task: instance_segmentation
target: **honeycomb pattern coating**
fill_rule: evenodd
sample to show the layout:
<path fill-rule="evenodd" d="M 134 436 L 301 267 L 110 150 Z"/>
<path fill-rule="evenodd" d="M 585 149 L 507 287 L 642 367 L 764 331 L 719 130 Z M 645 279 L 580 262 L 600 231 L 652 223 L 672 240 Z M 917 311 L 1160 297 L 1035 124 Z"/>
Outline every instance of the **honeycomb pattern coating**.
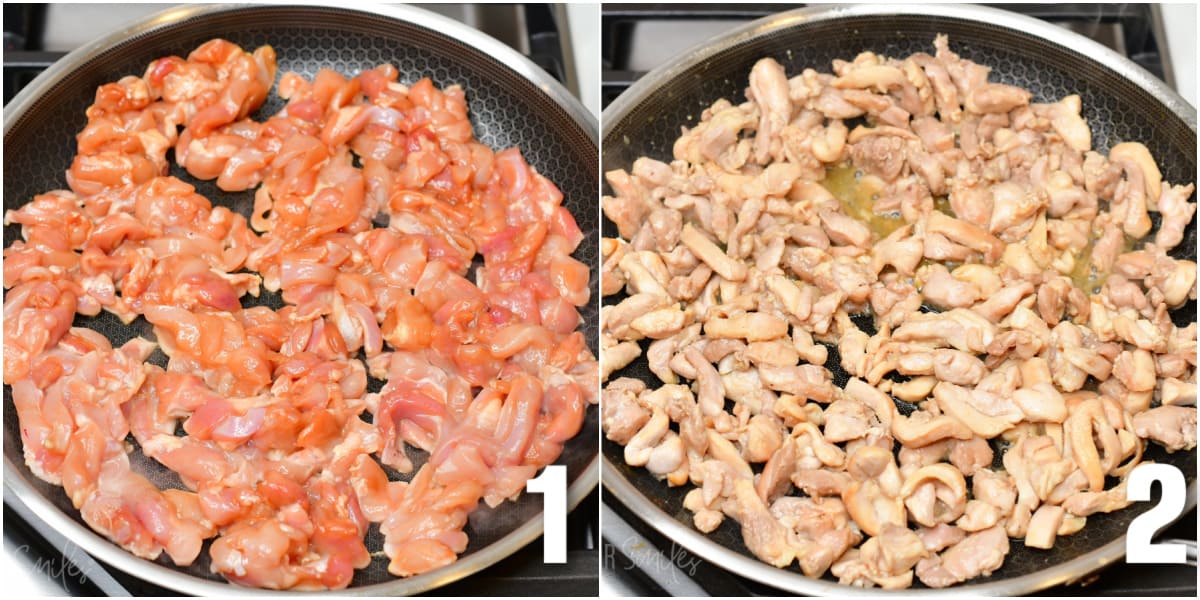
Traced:
<path fill-rule="evenodd" d="M 837 20 L 793 24 L 786 29 L 749 37 L 717 56 L 680 70 L 616 122 L 606 123 L 602 143 L 603 170 L 628 169 L 638 157 L 647 156 L 669 162 L 681 126 L 694 126 L 704 109 L 721 97 L 737 103 L 745 100 L 746 79 L 754 63 L 762 57 L 774 57 L 791 77 L 808 68 L 830 73 L 833 58 L 849 60 L 862 51 L 901 58 L 917 52 L 932 53 L 934 36 L 948 33 L 951 49 L 963 57 L 993 68 L 990 79 L 1030 89 L 1036 102 L 1054 101 L 1072 93 L 1081 95 L 1083 113 L 1093 132 L 1093 148 L 1102 152 L 1122 141 L 1142 141 L 1157 159 L 1165 181 L 1185 184 L 1195 180 L 1197 154 L 1195 132 L 1149 93 L 1092 59 L 1028 34 L 992 25 L 944 17 L 895 16 L 844 17 Z M 1119 512 L 1090 516 L 1086 528 L 1071 536 L 1059 537 L 1053 550 L 1029 549 L 1015 539 L 1003 567 L 988 577 L 974 579 L 967 583 L 983 583 L 1020 577 L 1080 556 L 1122 536 L 1131 520 L 1155 504 L 1142 502 Z M 669 488 L 642 469 L 625 465 L 621 446 L 604 439 L 601 450 L 617 471 L 667 514 L 692 528 L 692 514 L 681 507 L 686 488 Z M 1183 471 L 1189 484 L 1194 484 L 1197 470 L 1196 451 L 1168 454 L 1155 444 L 1149 444 L 1145 460 L 1174 464 Z M 729 520 L 708 536 L 717 543 L 752 558 L 743 542 L 739 526 Z M 647 365 L 644 356 L 611 377 L 632 376 L 655 386 L 660 384 Z M 1178 258 L 1196 259 L 1196 220 L 1187 227 L 1183 242 L 1171 253 Z M 1183 326 L 1195 321 L 1196 303 L 1191 301 L 1171 313 L 1176 324 Z M 847 380 L 833 347 L 826 365 L 833 372 L 835 384 L 843 386 Z M 602 234 L 615 238 L 616 226 L 604 218 Z M 604 305 L 621 301 L 623 295 L 605 297 Z M 612 193 L 605 182 L 603 193 Z"/>
<path fill-rule="evenodd" d="M 598 278 L 598 151 L 591 135 L 572 119 L 569 113 L 531 82 L 497 60 L 441 33 L 385 17 L 333 8 L 258 6 L 201 16 L 128 39 L 71 72 L 24 113 L 4 137 L 4 209 L 16 209 L 40 192 L 67 188 L 64 174 L 75 154 L 75 135 L 86 123 L 85 111 L 99 86 L 128 74 L 142 75 L 151 61 L 171 54 L 182 56 L 213 37 L 222 37 L 249 49 L 268 43 L 276 49 L 280 74 L 292 70 L 310 77 L 327 67 L 349 76 L 387 61 L 399 68 L 401 81 L 410 84 L 428 75 L 440 89 L 457 83 L 466 91 L 470 118 L 477 140 L 497 150 L 518 146 L 529 163 L 563 190 L 565 206 L 572 212 L 586 237 L 574 257 L 591 266 L 593 284 Z M 472 514 L 466 530 L 471 539 L 464 557 L 500 539 L 542 512 L 540 495 L 525 495 L 494 510 L 484 506 Z M 4 388 L 5 452 L 37 490 L 66 514 L 83 523 L 62 489 L 37 480 L 24 466 L 16 414 L 7 384 Z M 590 409 L 580 434 L 567 445 L 557 464 L 568 465 L 568 482 L 575 481 L 597 454 L 598 410 Z M 76 317 L 75 325 L 100 330 L 116 345 L 139 335 L 153 339 L 151 326 L 141 317 L 128 327 L 107 313 L 95 318 Z M 229 193 L 218 190 L 213 182 L 197 181 L 175 165 L 170 173 L 192 184 L 216 205 L 224 205 L 249 217 L 254 193 Z M 378 526 L 373 526 L 366 539 L 375 558 L 371 566 L 356 573 L 352 588 L 390 581 Z M 176 475 L 136 451 L 131 457 L 134 467 L 162 487 L 182 487 Z M 594 293 L 591 303 L 581 309 L 587 342 L 594 353 L 598 349 L 598 298 Z M 195 564 L 180 570 L 200 578 L 222 581 L 209 571 L 208 544 Z M 285 103 L 273 94 L 254 118 L 262 120 L 281 109 Z M 244 305 L 282 306 L 279 295 L 264 293 L 262 299 L 245 298 Z M 5 247 L 20 236 L 18 226 L 4 227 Z M 158 562 L 175 570 L 165 554 Z M 165 365 L 165 356 L 156 351 L 157 364 Z"/>

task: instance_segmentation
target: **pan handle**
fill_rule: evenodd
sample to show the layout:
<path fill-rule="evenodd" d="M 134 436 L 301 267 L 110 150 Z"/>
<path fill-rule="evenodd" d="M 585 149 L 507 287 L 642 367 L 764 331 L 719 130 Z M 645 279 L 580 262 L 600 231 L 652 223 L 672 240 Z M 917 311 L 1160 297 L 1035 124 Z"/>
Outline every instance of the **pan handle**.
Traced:
<path fill-rule="evenodd" d="M 1183 545 L 1186 549 L 1186 564 L 1193 567 L 1197 566 L 1197 540 L 1190 540 L 1174 538 L 1160 540 L 1158 543 L 1163 544 L 1174 544 Z"/>

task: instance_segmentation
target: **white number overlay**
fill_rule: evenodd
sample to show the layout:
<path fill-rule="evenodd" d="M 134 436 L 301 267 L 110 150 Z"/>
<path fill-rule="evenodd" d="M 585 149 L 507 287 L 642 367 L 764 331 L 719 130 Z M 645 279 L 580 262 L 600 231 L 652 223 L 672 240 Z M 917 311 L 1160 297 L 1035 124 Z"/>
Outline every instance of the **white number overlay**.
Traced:
<path fill-rule="evenodd" d="M 566 467 L 561 465 L 548 465 L 538 477 L 527 481 L 526 490 L 530 493 L 539 493 L 543 495 L 543 520 L 544 524 L 543 545 L 543 562 L 549 564 L 566 564 L 566 508 L 567 504 L 566 491 Z"/>
<path fill-rule="evenodd" d="M 1134 519 L 1129 525 L 1126 538 L 1126 563 L 1186 563 L 1186 547 L 1181 544 L 1155 544 L 1151 541 L 1156 532 L 1181 514 L 1185 506 L 1186 484 L 1182 471 L 1173 465 L 1152 463 L 1139 465 L 1129 474 L 1127 484 L 1127 499 L 1133 501 L 1151 501 L 1151 488 L 1154 481 L 1161 482 L 1161 497 L 1157 505 Z"/>

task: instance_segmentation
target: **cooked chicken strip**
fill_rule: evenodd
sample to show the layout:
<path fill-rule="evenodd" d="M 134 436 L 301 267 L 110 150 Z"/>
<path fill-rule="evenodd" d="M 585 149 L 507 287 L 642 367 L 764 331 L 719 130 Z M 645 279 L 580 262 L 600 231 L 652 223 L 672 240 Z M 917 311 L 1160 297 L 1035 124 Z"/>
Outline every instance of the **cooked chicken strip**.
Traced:
<path fill-rule="evenodd" d="M 961 517 L 954 523 L 965 532 L 971 533 L 984 530 L 996 525 L 1002 517 L 999 510 L 991 504 L 978 500 L 969 500 Z"/>
<path fill-rule="evenodd" d="M 851 397 L 847 396 L 832 403 L 825 409 L 824 414 L 825 423 L 823 432 L 827 440 L 836 443 L 857 439 L 864 437 L 873 423 L 877 425 L 878 421 L 872 411 L 861 402 Z"/>
<path fill-rule="evenodd" d="M 832 572 L 843 584 L 859 586 L 875 584 L 885 589 L 899 589 L 911 585 L 913 567 L 928 554 L 921 539 L 911 530 L 905 527 L 890 524 L 877 536 L 870 538 L 856 553 L 848 553 L 833 566 Z"/>
<path fill-rule="evenodd" d="M 948 239 L 981 253 L 988 264 L 993 263 L 1003 254 L 1005 246 L 1003 242 L 976 225 L 944 215 L 938 212 L 934 212 L 929 215 L 927 229 L 928 233 L 944 235 Z"/>
<path fill-rule="evenodd" d="M 1000 567 L 1009 550 L 1008 537 L 1003 528 L 998 526 L 971 534 L 941 554 L 921 560 L 916 566 L 916 576 L 926 585 L 935 588 L 946 587 L 975 577 L 988 575 Z"/>
<path fill-rule="evenodd" d="M 862 540 L 862 535 L 850 525 L 850 519 L 841 501 L 836 498 L 800 498 L 792 496 L 779 498 L 771 506 L 770 513 L 792 532 L 790 542 L 797 550 L 797 559 L 803 572 L 808 576 L 819 577 L 825 573 L 833 563 L 849 549 Z"/>
<path fill-rule="evenodd" d="M 922 295 L 931 303 L 944 309 L 963 308 L 971 306 L 981 299 L 983 293 L 978 288 L 969 282 L 959 280 L 951 276 L 950 272 L 943 265 L 935 263 L 924 269 L 918 276 L 924 278 L 924 284 L 921 288 Z"/>
<path fill-rule="evenodd" d="M 976 113 L 1004 113 L 1027 104 L 1032 96 L 1030 92 L 1017 87 L 1003 84 L 986 84 L 968 91 L 964 107 L 969 111 Z"/>
<path fill-rule="evenodd" d="M 1025 418 L 1024 414 L 1014 402 L 986 392 L 968 390 L 948 382 L 941 382 L 934 388 L 933 393 L 942 411 L 963 423 L 977 435 L 986 438 L 995 437 Z"/>
<path fill-rule="evenodd" d="M 963 514 L 967 503 L 967 487 L 961 471 L 946 463 L 939 463 L 919 468 L 906 478 L 901 491 L 901 495 L 912 519 L 923 526 L 932 527 L 939 523 L 950 523 Z"/>
<path fill-rule="evenodd" d="M 922 527 L 915 531 L 920 538 L 926 550 L 932 554 L 940 552 L 944 549 L 958 543 L 965 537 L 966 533 L 962 530 L 955 526 L 942 523 L 930 528 Z"/>
<path fill-rule="evenodd" d="M 689 224 L 684 226 L 680 238 L 683 244 L 717 273 L 727 280 L 738 281 L 745 279 L 746 275 L 746 269 L 744 265 L 733 260 L 710 240 Z"/>
<path fill-rule="evenodd" d="M 1184 230 L 1194 217 L 1196 210 L 1196 204 L 1187 201 L 1195 189 L 1194 183 L 1183 186 L 1165 184 L 1157 202 L 1158 209 L 1163 219 L 1155 238 L 1155 244 L 1164 250 L 1169 250 L 1179 244 L 1183 239 Z"/>
<path fill-rule="evenodd" d="M 727 318 L 713 318 L 706 321 L 704 327 L 704 334 L 714 338 L 733 338 L 744 339 L 750 342 L 774 340 L 785 336 L 787 332 L 787 322 L 772 314 L 756 312 L 754 313 L 740 313 Z"/>
<path fill-rule="evenodd" d="M 1044 549 L 1052 548 L 1059 529 L 1063 523 L 1066 511 L 1060 506 L 1042 505 L 1033 515 L 1030 522 L 1024 544 L 1029 547 Z"/>
<path fill-rule="evenodd" d="M 1195 407 L 1165 405 L 1134 415 L 1133 420 L 1134 434 L 1152 440 L 1171 452 L 1195 449 L 1197 434 L 1197 411 Z"/>
<path fill-rule="evenodd" d="M 725 390 L 720 376 L 710 362 L 694 347 L 690 347 L 683 352 L 687 362 L 695 369 L 696 375 L 697 397 L 701 411 L 704 415 L 711 416 L 718 415 L 724 411 L 725 395 Z"/>
<path fill-rule="evenodd" d="M 1102 492 L 1081 492 L 1066 499 L 1061 505 L 1069 514 L 1081 517 L 1085 517 L 1097 513 L 1106 513 L 1121 509 L 1131 505 L 1132 501 L 1128 499 L 1125 480 L 1116 486 Z"/>
<path fill-rule="evenodd" d="M 776 140 L 786 125 L 790 122 L 792 106 L 789 96 L 789 85 L 783 67 L 775 60 L 767 58 L 757 62 L 751 71 L 748 97 L 752 98 L 758 106 L 760 119 L 755 139 L 755 159 L 759 164 L 766 163 L 770 155 L 772 142 Z"/>
<path fill-rule="evenodd" d="M 747 547 L 757 558 L 777 567 L 786 567 L 794 561 L 797 551 L 789 542 L 786 528 L 768 509 L 756 492 L 751 481 L 744 479 L 734 482 L 736 510 L 730 516 L 737 520 L 741 525 L 743 540 Z"/>
<path fill-rule="evenodd" d="M 1197 388 L 1195 382 L 1185 382 L 1172 377 L 1168 377 L 1161 380 L 1160 397 L 1163 405 L 1185 405 L 1196 406 L 1196 392 Z"/>
<path fill-rule="evenodd" d="M 628 378 L 622 378 L 610 383 L 603 393 L 602 408 L 602 422 L 607 438 L 621 444 L 627 444 L 651 417 L 651 413 L 638 403 L 636 394 L 646 388 L 640 381 Z"/>
<path fill-rule="evenodd" d="M 1144 145 L 1138 142 L 1124 142 L 1115 145 L 1110 149 L 1108 159 L 1112 164 L 1119 164 L 1124 161 L 1135 164 L 1140 173 L 1145 193 L 1153 204 L 1162 194 L 1162 176 L 1160 171 L 1149 151 Z"/>
<path fill-rule="evenodd" d="M 634 342 L 623 342 L 604 348 L 601 353 L 601 363 L 600 372 L 602 381 L 607 381 L 612 374 L 633 362 L 637 357 L 641 355 L 641 348 Z"/>

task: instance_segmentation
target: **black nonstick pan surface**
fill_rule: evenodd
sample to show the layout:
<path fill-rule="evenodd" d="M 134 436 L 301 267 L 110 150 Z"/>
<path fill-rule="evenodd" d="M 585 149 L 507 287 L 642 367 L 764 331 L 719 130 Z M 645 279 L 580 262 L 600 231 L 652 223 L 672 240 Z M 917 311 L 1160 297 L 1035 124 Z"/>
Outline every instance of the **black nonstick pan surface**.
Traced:
<path fill-rule="evenodd" d="M 720 97 L 742 103 L 750 69 L 759 58 L 774 57 L 791 77 L 810 67 L 827 73 L 834 58 L 849 60 L 864 50 L 896 58 L 933 50 L 934 36 L 947 33 L 952 49 L 965 58 L 993 68 L 990 79 L 1030 89 L 1036 102 L 1053 101 L 1070 94 L 1079 94 L 1093 137 L 1093 148 L 1103 153 L 1121 141 L 1141 141 L 1157 159 L 1165 181 L 1183 184 L 1196 181 L 1196 111 L 1170 89 L 1131 62 L 1092 41 L 1035 19 L 985 7 L 940 5 L 927 7 L 876 6 L 824 7 L 797 10 L 759 20 L 695 48 L 642 78 L 607 109 L 602 118 L 602 165 L 605 171 L 630 167 L 638 157 L 647 156 L 669 162 L 681 126 L 694 126 L 704 110 Z M 738 574 L 798 594 L 852 594 L 884 592 L 839 586 L 829 574 L 821 580 L 804 577 L 797 565 L 783 571 L 757 561 L 744 545 L 738 524 L 729 519 L 712 534 L 702 535 L 691 526 L 692 514 L 681 507 L 687 488 L 669 488 L 645 470 L 625 465 L 621 446 L 602 440 L 604 488 L 663 533 L 702 558 Z M 1029 549 L 1016 539 L 1001 570 L 940 592 L 916 585 L 905 594 L 1022 594 L 1073 580 L 1124 557 L 1124 535 L 1131 520 L 1156 504 L 1144 502 L 1114 513 L 1091 516 L 1082 532 L 1058 538 L 1052 550 Z M 1195 506 L 1196 451 L 1169 454 L 1151 442 L 1144 460 L 1171 464 L 1181 469 L 1188 484 L 1188 508 Z M 648 369 L 644 356 L 609 378 L 635 377 L 655 388 L 662 384 Z M 1193 219 L 1173 257 L 1196 259 L 1196 224 Z M 1175 324 L 1185 326 L 1196 319 L 1195 300 L 1171 312 Z M 839 387 L 847 381 L 833 346 L 827 365 Z M 603 236 L 617 237 L 616 226 L 604 219 Z M 622 295 L 605 297 L 604 304 L 620 302 Z M 860 327 L 871 321 L 857 320 Z"/>
<path fill-rule="evenodd" d="M 348 8 L 273 5 L 269 6 L 191 6 L 170 10 L 70 54 L 31 84 L 4 109 L 4 210 L 17 208 L 39 193 L 67 187 L 64 175 L 75 153 L 75 135 L 86 124 L 85 109 L 92 103 L 97 87 L 128 74 L 141 75 L 152 60 L 169 55 L 184 56 L 207 40 L 220 36 L 249 49 L 268 43 L 277 51 L 279 72 L 295 71 L 311 78 L 322 68 L 331 68 L 349 76 L 386 62 L 399 68 L 401 82 L 411 84 L 428 75 L 441 89 L 457 83 L 465 89 L 475 137 L 495 150 L 518 146 L 528 162 L 562 189 L 565 201 L 586 237 L 574 257 L 592 266 L 592 281 L 596 281 L 599 226 L 596 205 L 598 158 L 596 121 L 564 88 L 518 53 L 475 30 L 420 9 L 405 7 Z M 4 386 L 5 494 L 16 494 L 42 520 L 98 558 L 143 579 L 190 594 L 257 592 L 231 586 L 209 571 L 207 546 L 193 566 L 177 568 L 164 556 L 155 562 L 140 560 L 89 530 L 61 488 L 40 481 L 26 469 L 10 387 Z M 460 579 L 493 563 L 535 539 L 542 531 L 542 495 L 525 493 L 518 501 L 473 512 L 467 530 L 471 544 L 455 564 L 417 577 L 401 580 L 389 575 L 377 525 L 368 534 L 367 545 L 376 557 L 369 567 L 358 572 L 346 593 L 389 595 L 415 593 Z M 568 443 L 557 463 L 568 466 L 568 503 L 574 507 L 598 482 L 598 410 L 591 408 L 580 434 Z M 151 326 L 141 318 L 128 327 L 108 313 L 93 318 L 77 317 L 75 325 L 100 330 L 116 345 L 136 336 L 154 338 Z M 197 181 L 173 164 L 171 174 L 195 185 L 198 192 L 249 217 L 254 191 L 232 194 L 218 190 L 213 182 Z M 131 458 L 135 468 L 163 487 L 179 487 L 177 476 L 136 451 Z M 598 350 L 598 298 L 594 294 L 591 304 L 580 310 L 591 351 Z M 261 120 L 283 108 L 283 101 L 273 94 L 255 117 Z M 283 305 L 278 295 L 265 293 L 258 302 L 277 308 Z M 5 247 L 20 236 L 18 226 L 4 229 Z"/>

